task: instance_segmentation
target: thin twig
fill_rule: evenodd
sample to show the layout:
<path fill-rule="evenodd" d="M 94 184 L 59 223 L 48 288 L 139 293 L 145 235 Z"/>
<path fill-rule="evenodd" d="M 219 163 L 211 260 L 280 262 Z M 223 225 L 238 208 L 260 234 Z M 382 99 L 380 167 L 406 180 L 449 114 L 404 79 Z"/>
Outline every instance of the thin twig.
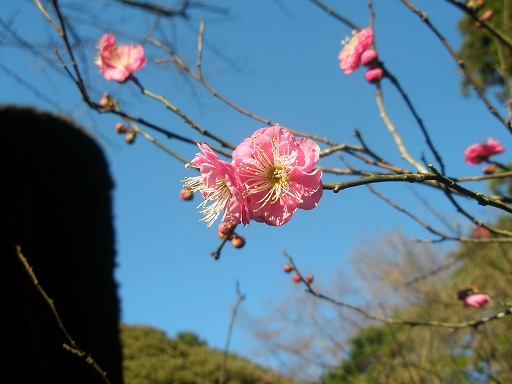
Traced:
<path fill-rule="evenodd" d="M 447 50 L 458 65 L 464 75 L 475 90 L 480 98 L 484 103 L 490 113 L 500 121 L 502 125 L 506 127 L 509 132 L 512 133 L 512 127 L 509 123 L 498 111 L 485 95 L 482 89 L 477 84 L 470 72 L 466 68 L 463 61 L 460 59 L 455 51 L 447 41 L 446 39 L 431 22 L 425 12 L 420 10 L 409 1 L 407 0 L 401 0 L 404 5 L 405 5 L 419 17 L 436 36 Z"/>
<path fill-rule="evenodd" d="M 245 295 L 241 293 L 240 288 L 239 282 L 237 279 L 236 285 L 237 299 L 234 308 L 233 308 L 230 322 L 228 330 L 228 334 L 224 351 L 223 359 L 223 363 L 220 375 L 219 383 L 224 384 L 227 365 L 227 361 L 229 353 L 229 349 L 235 321 L 236 319 L 238 310 L 240 306 L 245 299 Z"/>
<path fill-rule="evenodd" d="M 318 6 L 328 14 L 332 16 L 353 30 L 358 31 L 361 29 L 354 23 L 347 18 L 340 14 L 336 12 L 331 8 L 324 4 L 322 1 L 318 0 L 309 0 L 313 3 Z"/>
<path fill-rule="evenodd" d="M 400 152 L 403 159 L 413 166 L 417 171 L 422 172 L 427 172 L 426 168 L 421 164 L 413 159 L 409 154 L 401 138 L 394 125 L 389 118 L 387 114 L 383 103 L 382 90 L 379 84 L 376 88 L 376 100 L 377 104 L 380 114 L 380 116 L 386 126 L 392 137 L 395 142 L 396 146 Z"/>
<path fill-rule="evenodd" d="M 96 372 L 102 377 L 105 383 L 109 384 L 110 382 L 106 375 L 107 374 L 92 357 L 90 354 L 79 348 L 63 323 L 53 301 L 40 284 L 32 268 L 23 254 L 22 255 L 21 246 L 16 245 L 15 249 L 18 257 L 32 281 L 34 285 L 45 301 L 48 305 L 59 327 L 69 344 L 63 344 L 63 348 L 84 359 L 87 364 L 91 365 Z"/>
<path fill-rule="evenodd" d="M 512 315 L 512 308 L 506 308 L 502 311 L 498 312 L 493 315 L 463 322 L 445 322 L 432 320 L 428 321 L 408 320 L 377 315 L 369 312 L 360 307 L 346 302 L 340 301 L 324 294 L 314 288 L 302 275 L 295 264 L 291 256 L 284 252 L 285 256 L 293 266 L 295 271 L 299 276 L 301 281 L 306 287 L 306 292 L 322 300 L 330 303 L 336 306 L 346 308 L 356 312 L 368 319 L 378 321 L 389 324 L 398 325 L 417 326 L 436 327 L 457 329 L 464 328 L 476 328 L 489 322 L 508 316 Z"/>

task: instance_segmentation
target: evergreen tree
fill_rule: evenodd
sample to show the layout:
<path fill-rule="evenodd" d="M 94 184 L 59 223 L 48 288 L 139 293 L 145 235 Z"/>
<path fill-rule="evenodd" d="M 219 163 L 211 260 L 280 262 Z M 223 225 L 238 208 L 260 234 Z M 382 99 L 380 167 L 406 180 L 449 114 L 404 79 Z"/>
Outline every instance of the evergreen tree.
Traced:
<path fill-rule="evenodd" d="M 125 384 L 218 384 L 224 362 L 224 352 L 208 348 L 207 343 L 191 332 L 180 332 L 174 340 L 170 338 L 162 331 L 146 326 L 133 326 L 123 325 L 121 334 L 123 343 Z M 227 361 L 224 384 L 293 384 L 293 381 L 249 361 L 234 354 L 229 354 Z"/>
<path fill-rule="evenodd" d="M 510 80 L 512 75 L 511 48 L 502 43 L 478 22 L 468 15 L 464 15 L 458 23 L 458 28 L 463 38 L 463 43 L 458 53 L 465 66 L 476 80 L 479 87 L 484 90 L 495 90 L 501 98 L 508 100 L 511 96 Z M 512 2 L 505 0 L 488 0 L 480 7 L 476 7 L 477 1 L 468 2 L 468 6 L 475 14 L 484 19 L 498 31 L 510 36 L 512 24 Z M 471 85 L 464 76 L 462 84 L 463 92 L 466 96 Z M 475 5 L 474 9 L 471 4 Z"/>

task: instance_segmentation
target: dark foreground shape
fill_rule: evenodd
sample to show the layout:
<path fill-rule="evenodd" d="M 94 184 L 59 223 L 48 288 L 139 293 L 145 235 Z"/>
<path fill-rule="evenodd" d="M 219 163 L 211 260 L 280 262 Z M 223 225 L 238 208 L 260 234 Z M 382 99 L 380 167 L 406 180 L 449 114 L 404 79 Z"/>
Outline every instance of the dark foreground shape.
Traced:
<path fill-rule="evenodd" d="M 119 335 L 119 303 L 113 274 L 115 265 L 114 237 L 111 201 L 112 182 L 104 155 L 94 139 L 74 123 L 60 117 L 28 108 L 0 106 L 0 296 L 0 382 L 5 384 L 70 383 L 106 383 L 103 379 L 85 360 L 65 350 L 63 344 L 68 342 L 59 328 L 48 305 L 37 290 L 16 254 L 14 245 L 19 245 L 43 288 L 53 300 L 62 321 L 79 348 L 89 353 L 103 369 L 112 384 L 122 383 L 122 356 Z"/>

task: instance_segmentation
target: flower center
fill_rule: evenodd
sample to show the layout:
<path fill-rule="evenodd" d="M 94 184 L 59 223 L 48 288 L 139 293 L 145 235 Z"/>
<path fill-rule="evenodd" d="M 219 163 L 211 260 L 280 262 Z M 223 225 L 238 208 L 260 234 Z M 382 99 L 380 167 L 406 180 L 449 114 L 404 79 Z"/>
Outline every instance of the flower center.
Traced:
<path fill-rule="evenodd" d="M 256 207 L 253 211 L 255 212 L 263 207 L 268 203 L 272 204 L 278 201 L 282 197 L 287 195 L 295 198 L 298 202 L 302 202 L 301 196 L 290 189 L 290 175 L 296 166 L 290 163 L 290 149 L 289 142 L 279 144 L 277 138 L 276 137 L 268 139 L 271 143 L 271 154 L 267 153 L 260 145 L 256 146 L 252 156 L 255 162 L 243 167 L 248 176 L 246 182 L 247 188 L 246 195 L 258 193 L 263 195 L 259 200 L 254 203 Z"/>

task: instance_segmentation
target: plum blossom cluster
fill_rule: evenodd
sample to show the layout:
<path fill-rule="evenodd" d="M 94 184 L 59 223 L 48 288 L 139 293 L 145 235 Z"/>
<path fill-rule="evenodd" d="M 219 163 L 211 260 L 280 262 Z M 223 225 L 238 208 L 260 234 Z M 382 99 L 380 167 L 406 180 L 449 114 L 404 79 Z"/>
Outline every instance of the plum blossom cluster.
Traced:
<path fill-rule="evenodd" d="M 98 53 L 95 60 L 95 64 L 99 66 L 100 72 L 107 80 L 114 80 L 120 82 L 124 81 L 134 72 L 139 70 L 145 65 L 147 60 L 144 54 L 144 50 L 142 46 L 137 44 L 120 44 L 116 46 L 115 41 L 115 36 L 112 34 L 105 34 L 100 39 L 98 43 Z"/>
<path fill-rule="evenodd" d="M 371 83 L 377 83 L 383 78 L 384 72 L 378 60 L 378 53 L 373 49 L 371 47 L 373 43 L 373 32 L 371 28 L 366 28 L 358 32 L 354 31 L 351 38 L 347 38 L 341 42 L 344 46 L 340 52 L 338 58 L 340 62 L 340 67 L 344 72 L 346 74 L 350 74 L 362 65 L 368 67 L 365 76 L 366 80 Z"/>
<path fill-rule="evenodd" d="M 201 220 L 206 222 L 209 228 L 221 214 L 222 216 L 221 224 L 228 225 L 247 224 L 252 220 L 274 226 L 279 226 L 287 223 L 298 209 L 310 210 L 316 207 L 323 193 L 321 178 L 323 173 L 314 167 L 319 158 L 320 147 L 313 140 L 306 138 L 295 138 L 291 132 L 280 126 L 272 126 L 259 129 L 241 143 L 233 152 L 231 162 L 221 160 L 207 144 L 198 144 L 201 151 L 188 165 L 199 170 L 200 175 L 183 179 L 183 186 L 193 192 L 199 192 L 204 199 L 198 207 L 200 213 L 205 214 Z"/>
<path fill-rule="evenodd" d="M 464 161 L 468 164 L 472 165 L 476 165 L 487 161 L 491 156 L 505 152 L 504 151 L 504 147 L 499 141 L 489 138 L 487 141 L 471 145 L 465 150 L 464 155 Z"/>

